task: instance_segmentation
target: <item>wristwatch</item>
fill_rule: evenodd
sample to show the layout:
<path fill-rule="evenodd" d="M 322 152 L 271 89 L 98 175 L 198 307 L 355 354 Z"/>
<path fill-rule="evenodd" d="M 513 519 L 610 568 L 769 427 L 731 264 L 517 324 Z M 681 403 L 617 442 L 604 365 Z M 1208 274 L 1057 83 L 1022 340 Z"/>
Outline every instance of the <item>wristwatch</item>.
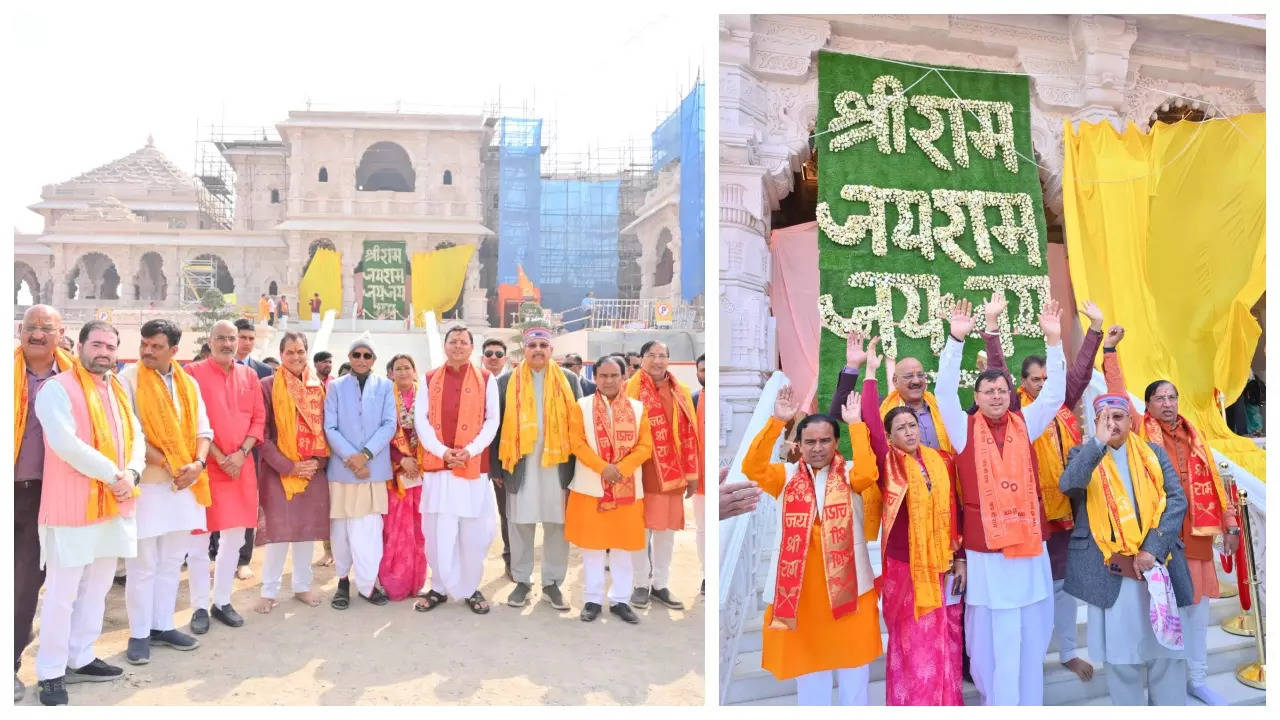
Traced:
<path fill-rule="evenodd" d="M 361 452 L 368 460 L 372 460 L 374 458 L 374 454 L 366 448 L 361 448 Z"/>
<path fill-rule="evenodd" d="M 1232 528 L 1227 528 L 1226 533 L 1228 535 L 1233 535 L 1233 536 L 1241 534 L 1241 529 L 1238 527 L 1234 527 Z"/>
<path fill-rule="evenodd" d="M 139 484 L 140 480 L 140 473 L 132 468 L 128 468 L 127 471 L 132 474 L 133 478 L 133 484 L 135 485 Z"/>
<path fill-rule="evenodd" d="M 197 457 L 196 459 L 195 457 L 195 462 L 199 462 L 202 466 L 202 468 L 207 469 L 207 461 L 203 458 Z"/>

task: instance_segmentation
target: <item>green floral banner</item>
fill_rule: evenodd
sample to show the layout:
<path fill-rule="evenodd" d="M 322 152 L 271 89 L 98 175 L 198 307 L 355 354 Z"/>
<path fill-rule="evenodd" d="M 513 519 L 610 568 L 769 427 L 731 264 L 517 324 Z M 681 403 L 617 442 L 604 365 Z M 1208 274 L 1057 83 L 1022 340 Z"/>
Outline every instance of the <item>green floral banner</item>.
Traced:
<path fill-rule="evenodd" d="M 996 288 L 1006 289 L 1010 307 L 1000 320 L 1004 351 L 1014 369 L 1025 355 L 1044 352 L 1037 312 L 1049 295 L 1042 196 L 1031 143 L 1028 77 L 892 62 L 823 51 L 819 56 L 817 137 L 820 306 L 823 328 L 820 346 L 819 405 L 823 411 L 844 365 L 846 336 L 851 327 L 881 338 L 879 350 L 890 358 L 916 357 L 933 379 L 949 327 L 946 321 L 958 299 L 967 298 L 978 304 Z M 982 348 L 975 331 L 965 346 L 963 387 L 973 387 L 975 354 Z M 888 385 L 881 369 L 882 396 Z"/>
<path fill-rule="evenodd" d="M 362 259 L 358 270 L 363 273 L 363 311 L 366 317 L 384 319 L 402 319 L 405 315 L 405 301 L 408 264 L 405 241 L 385 241 L 365 240 Z"/>

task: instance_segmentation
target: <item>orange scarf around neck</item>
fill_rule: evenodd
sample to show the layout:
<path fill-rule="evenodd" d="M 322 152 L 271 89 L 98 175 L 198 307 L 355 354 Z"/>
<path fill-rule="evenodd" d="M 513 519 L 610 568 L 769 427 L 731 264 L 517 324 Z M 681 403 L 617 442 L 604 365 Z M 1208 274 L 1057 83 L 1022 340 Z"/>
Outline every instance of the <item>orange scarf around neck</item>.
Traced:
<path fill-rule="evenodd" d="M 22 440 L 25 433 L 30 398 L 27 377 L 27 366 L 22 348 L 15 348 L 14 362 L 15 375 L 14 438 L 14 462 L 17 462 Z M 71 355 L 60 348 L 56 348 L 54 352 L 54 360 L 55 372 L 62 372 L 71 368 L 75 362 Z"/>
<path fill-rule="evenodd" d="M 783 521 L 776 575 L 772 629 L 794 630 L 812 531 L 817 515 L 815 478 L 807 463 L 801 462 L 792 478 L 785 485 L 781 499 Z M 821 530 L 822 556 L 824 560 L 828 597 L 834 620 L 856 611 L 858 595 L 852 493 L 846 474 L 845 460 L 837 453 L 833 458 L 825 485 Z"/>
<path fill-rule="evenodd" d="M 324 412 L 325 390 L 315 373 L 307 366 L 301 380 L 282 366 L 276 370 L 272 386 L 272 403 L 273 417 L 277 433 L 276 444 L 281 453 L 295 463 L 307 459 L 328 457 L 329 451 L 324 432 Z M 306 490 L 310 480 L 304 477 L 291 475 L 281 475 L 281 481 L 287 501 Z"/>
<path fill-rule="evenodd" d="M 453 447 L 460 450 L 478 437 L 484 423 L 485 415 L 487 374 L 483 374 L 472 364 L 463 365 L 458 413 L 453 435 Z M 444 444 L 444 397 L 447 365 L 434 370 L 427 381 L 430 423 L 439 441 Z M 481 457 L 478 453 L 471 457 L 465 465 L 450 469 L 455 476 L 468 479 L 480 478 Z M 443 460 L 424 450 L 425 469 L 429 471 L 443 470 L 446 466 Z"/>
<path fill-rule="evenodd" d="M 1025 423 L 1018 413 L 1009 412 L 1003 430 L 1003 451 L 999 448 L 986 418 L 979 413 L 972 417 L 975 465 L 981 516 L 987 547 L 1002 551 L 1006 558 L 1034 557 L 1042 551 L 1037 477 L 1033 475 L 1031 448 Z"/>
<path fill-rule="evenodd" d="M 199 391 L 194 381 L 175 360 L 171 360 L 171 370 L 174 389 L 172 399 L 160 373 L 140 363 L 137 369 L 137 401 L 140 423 L 146 440 L 161 451 L 165 457 L 170 475 L 176 477 L 181 468 L 195 461 L 198 441 L 197 430 Z M 209 507 L 212 503 L 207 466 L 190 487 L 199 505 Z M 176 400 L 181 413 L 179 417 L 172 400 Z"/>
<path fill-rule="evenodd" d="M 1070 501 L 1059 489 L 1059 479 L 1065 468 L 1066 460 L 1071 449 L 1079 445 L 1082 438 L 1078 423 L 1073 413 L 1065 405 L 1058 408 L 1053 426 L 1032 444 L 1036 456 L 1040 490 L 1046 518 L 1051 521 L 1061 521 L 1069 528 L 1073 526 Z M 1017 390 L 1023 409 L 1034 401 L 1023 388 Z"/>
<path fill-rule="evenodd" d="M 665 379 L 673 398 L 673 409 L 671 417 L 666 416 L 658 386 L 648 374 L 642 371 L 635 374 L 626 384 L 626 395 L 640 400 L 649 418 L 654 446 L 653 462 L 658 472 L 660 491 L 665 493 L 681 490 L 698 481 L 698 443 L 697 418 L 688 389 L 668 373 Z"/>
<path fill-rule="evenodd" d="M 593 421 L 598 454 L 606 463 L 616 465 L 630 454 L 638 440 L 639 421 L 625 393 L 620 391 L 607 406 L 602 392 L 597 391 L 594 395 L 593 406 Z M 603 493 L 596 508 L 601 512 L 614 509 L 619 506 L 633 504 L 636 499 L 635 473 L 612 485 L 603 482 Z"/>
<path fill-rule="evenodd" d="M 1188 465 L 1189 478 L 1183 478 L 1190 490 L 1188 513 L 1191 519 L 1192 536 L 1211 536 L 1223 533 L 1226 529 L 1225 509 L 1229 507 L 1220 474 L 1211 454 L 1197 431 L 1179 414 L 1178 421 L 1186 430 L 1191 449 Z M 1148 413 L 1144 415 L 1141 430 L 1142 437 L 1167 449 L 1170 456 L 1176 456 L 1170 446 L 1165 444 L 1165 431 L 1160 421 Z"/>
<path fill-rule="evenodd" d="M 121 381 L 112 373 L 108 373 L 105 379 L 110 393 L 118 409 L 117 418 L 123 442 L 123 447 L 118 446 L 109 418 L 107 408 L 98 392 L 96 379 L 77 360 L 72 367 L 84 395 L 90 416 L 92 439 L 95 449 L 121 469 L 126 467 L 132 455 L 135 440 L 133 425 L 128 415 L 131 411 L 130 401 Z M 90 483 L 89 499 L 87 504 L 86 519 L 91 522 L 108 519 L 119 515 L 118 501 L 105 483 L 94 481 Z M 140 489 L 134 485 L 133 492 L 134 497 L 140 496 Z"/>
<path fill-rule="evenodd" d="M 904 500 L 908 511 L 908 540 L 911 578 L 914 592 L 915 618 L 919 618 L 942 605 L 939 575 L 948 571 L 959 543 L 953 519 L 952 480 L 947 463 L 938 451 L 925 446 L 919 448 L 919 460 L 891 445 L 886 460 L 885 505 L 882 547 L 886 546 L 888 538 Z"/>

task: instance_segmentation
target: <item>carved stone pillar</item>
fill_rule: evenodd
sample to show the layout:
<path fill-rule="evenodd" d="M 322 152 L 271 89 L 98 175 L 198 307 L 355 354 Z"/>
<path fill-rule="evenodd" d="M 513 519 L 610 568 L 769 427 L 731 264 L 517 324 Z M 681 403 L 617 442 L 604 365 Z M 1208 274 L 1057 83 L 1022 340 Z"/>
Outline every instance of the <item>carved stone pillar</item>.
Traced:
<path fill-rule="evenodd" d="M 480 282 L 480 262 L 479 253 L 475 252 L 468 264 L 463 294 L 463 318 L 465 323 L 472 326 L 487 326 L 488 322 L 487 309 L 487 296 Z M 476 237 L 472 241 L 478 247 L 484 238 Z M 420 314 L 421 309 L 415 308 L 414 312 Z"/>
<path fill-rule="evenodd" d="M 1097 15 L 1072 15 L 1069 20 L 1070 43 L 1076 56 L 1083 64 L 1084 78 L 1082 105 L 1072 116 L 1073 121 L 1099 122 L 1106 119 L 1119 131 L 1123 130 L 1121 119 L 1124 107 L 1126 78 L 1128 73 L 1130 52 L 1137 37 L 1137 24 L 1115 17 Z"/>

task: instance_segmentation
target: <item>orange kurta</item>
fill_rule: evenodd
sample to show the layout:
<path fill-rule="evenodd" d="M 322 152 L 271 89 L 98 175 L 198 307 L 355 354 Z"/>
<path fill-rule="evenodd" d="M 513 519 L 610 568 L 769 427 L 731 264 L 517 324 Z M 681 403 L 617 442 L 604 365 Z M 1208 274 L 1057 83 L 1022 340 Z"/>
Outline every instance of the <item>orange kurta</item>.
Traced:
<path fill-rule="evenodd" d="M 598 509 L 599 498 L 571 490 L 568 495 L 565 525 L 565 539 L 577 547 L 596 550 L 617 549 L 631 551 L 645 550 L 646 545 L 645 514 L 645 497 L 638 498 L 633 503 L 602 512 Z M 571 445 L 575 458 L 595 473 L 601 473 L 608 464 L 592 449 L 585 434 L 596 430 L 585 428 L 582 412 L 572 412 L 569 420 Z M 637 419 L 638 438 L 630 454 L 615 463 L 624 477 L 638 473 L 638 467 L 652 455 L 652 436 L 647 414 L 642 412 Z"/>
<path fill-rule="evenodd" d="M 861 588 L 856 610 L 838 620 L 834 619 L 828 594 L 822 546 L 822 524 L 819 516 L 811 530 L 794 630 L 770 629 L 774 605 L 767 606 L 764 619 L 762 667 L 781 680 L 819 671 L 858 667 L 870 663 L 883 653 L 875 587 Z M 743 464 L 743 472 L 765 491 L 776 498 L 781 494 L 787 479 L 784 464 L 769 462 L 772 447 L 783 426 L 776 418 L 771 419 L 752 445 Z M 848 462 L 848 478 L 855 493 L 875 482 L 878 472 L 865 425 L 855 425 L 850 431 L 853 456 Z"/>
<path fill-rule="evenodd" d="M 644 515 L 646 528 L 652 530 L 683 530 L 685 526 L 684 511 L 685 488 L 664 493 L 660 491 L 660 481 L 656 461 L 651 458 L 642 465 L 642 479 L 645 496 L 645 506 Z M 662 411 L 666 417 L 671 417 L 675 409 L 675 400 L 669 383 L 664 382 L 657 387 L 662 406 Z M 646 413 L 651 411 L 646 407 Z"/>

